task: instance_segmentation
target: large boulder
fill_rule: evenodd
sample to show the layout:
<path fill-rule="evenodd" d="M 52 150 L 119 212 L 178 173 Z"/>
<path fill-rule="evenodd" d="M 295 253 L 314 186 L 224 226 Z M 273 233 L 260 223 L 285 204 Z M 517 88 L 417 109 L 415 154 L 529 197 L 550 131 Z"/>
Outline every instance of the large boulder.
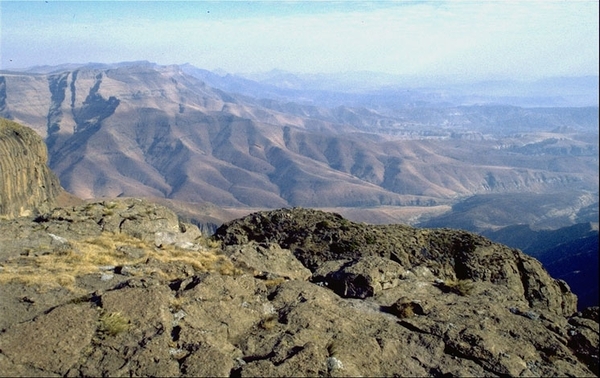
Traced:
<path fill-rule="evenodd" d="M 313 282 L 322 283 L 329 287 L 342 297 L 351 298 L 358 298 L 362 299 L 376 295 L 380 293 L 384 290 L 398 286 L 401 277 L 405 270 L 402 266 L 393 261 L 376 256 L 366 256 L 360 259 L 348 261 L 344 260 L 328 262 L 322 265 L 313 275 Z"/>
<path fill-rule="evenodd" d="M 288 249 L 282 249 L 278 244 L 261 244 L 253 242 L 244 245 L 229 246 L 224 249 L 224 253 L 239 267 L 246 270 L 256 276 L 271 280 L 276 279 L 293 279 L 308 280 L 311 276 L 311 272 L 301 264 L 295 256 Z"/>

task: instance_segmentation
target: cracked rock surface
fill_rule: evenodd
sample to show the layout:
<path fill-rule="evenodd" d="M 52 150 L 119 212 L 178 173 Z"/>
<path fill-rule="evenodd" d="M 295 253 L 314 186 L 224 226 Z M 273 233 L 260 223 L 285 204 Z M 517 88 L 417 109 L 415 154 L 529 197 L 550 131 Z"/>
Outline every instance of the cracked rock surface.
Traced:
<path fill-rule="evenodd" d="M 7 376 L 499 376 L 596 376 L 598 372 L 598 308 L 575 313 L 576 299 L 565 283 L 551 278 L 536 260 L 479 236 L 456 230 L 421 230 L 399 225 L 379 226 L 352 223 L 335 214 L 305 209 L 284 209 L 259 213 L 223 225 L 214 236 L 221 244 L 205 239 L 194 226 L 180 223 L 172 211 L 145 201 L 126 199 L 53 210 L 39 217 L 0 221 L 0 373 Z M 44 261 L 52 258 L 57 265 L 67 257 L 72 264 L 83 264 L 81 255 L 110 255 L 112 260 L 85 260 L 88 268 L 70 272 L 74 277 L 49 283 L 17 276 L 45 268 Z"/>

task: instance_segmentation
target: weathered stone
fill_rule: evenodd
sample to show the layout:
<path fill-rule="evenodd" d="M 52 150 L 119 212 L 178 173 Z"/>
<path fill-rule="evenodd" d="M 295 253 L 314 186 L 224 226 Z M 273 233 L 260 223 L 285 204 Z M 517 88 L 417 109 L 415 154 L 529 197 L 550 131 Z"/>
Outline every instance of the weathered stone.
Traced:
<path fill-rule="evenodd" d="M 257 276 L 269 276 L 273 278 L 279 277 L 287 279 L 295 279 L 306 280 L 311 277 L 311 272 L 302 265 L 289 250 L 280 248 L 277 244 L 260 244 L 252 242 L 246 245 L 228 247 L 223 252 L 237 265 Z"/>
<path fill-rule="evenodd" d="M 313 280 L 319 282 L 325 282 L 330 288 L 343 297 L 364 299 L 364 298 L 377 295 L 383 290 L 392 288 L 398 286 L 400 278 L 405 270 L 402 266 L 390 260 L 381 258 L 376 256 L 366 256 L 361 259 L 342 263 L 339 267 L 334 265 L 337 270 L 325 272 L 322 266 L 313 277 Z"/>
<path fill-rule="evenodd" d="M 400 318 L 407 318 L 411 317 L 415 315 L 428 315 L 429 311 L 426 304 L 423 303 L 419 300 L 412 300 L 406 297 L 399 298 L 390 308 L 389 311 Z"/>
<path fill-rule="evenodd" d="M 98 311 L 87 304 L 83 305 L 70 304 L 53 309 L 49 313 L 39 316 L 31 321 L 14 325 L 0 335 L 0 351 L 14 364 L 29 366 L 54 374 L 65 375 L 71 367 L 75 365 L 83 354 L 86 347 L 90 344 L 97 328 Z M 0 371 L 4 370 L 0 365 Z"/>
<path fill-rule="evenodd" d="M 231 353 L 218 347 L 214 347 L 206 344 L 201 344 L 198 349 L 193 351 L 190 355 L 186 356 L 182 364 L 182 370 L 186 376 L 201 377 L 228 377 L 234 366 L 234 360 Z"/>
<path fill-rule="evenodd" d="M 569 338 L 568 345 L 579 359 L 589 367 L 589 369 L 597 375 L 599 374 L 599 364 L 600 352 L 599 348 L 600 340 L 600 326 L 598 322 L 598 306 L 586 308 L 580 316 L 576 315 L 569 319 L 569 323 L 572 327 L 568 332 Z"/>
<path fill-rule="evenodd" d="M 493 242 L 483 237 L 463 231 L 444 229 L 418 229 L 402 225 L 369 225 L 350 222 L 335 214 L 308 209 L 294 208 L 255 213 L 223 225 L 214 234 L 227 245 L 236 245 L 239 241 L 276 242 L 283 248 L 289 248 L 303 264 L 314 272 L 326 261 L 339 260 L 359 260 L 366 256 L 378 256 L 396 262 L 408 270 L 425 265 L 438 279 L 465 279 L 490 282 L 509 288 L 518 295 L 525 295 L 531 306 L 567 316 L 576 311 L 576 298 L 565 283 L 549 276 L 538 261 L 525 255 L 521 252 Z"/>
<path fill-rule="evenodd" d="M 70 250 L 86 237 L 94 243 L 93 253 L 111 253 L 137 261 L 121 265 L 106 261 L 96 265 L 97 270 L 77 278 L 70 289 L 60 287 L 44 291 L 12 279 L 0 287 L 0 370 L 8 375 L 115 376 L 419 376 L 593 376 L 597 369 L 598 338 L 597 307 L 566 318 L 570 290 L 547 275 L 535 261 L 525 258 L 518 252 L 465 233 L 448 230 L 419 230 L 403 227 L 380 228 L 343 221 L 339 216 L 310 211 L 287 210 L 271 220 L 261 218 L 265 229 L 274 228 L 279 236 L 267 233 L 261 242 L 227 246 L 213 259 L 233 259 L 239 270 L 194 270 L 191 262 L 172 261 L 168 258 L 184 252 L 191 259 L 204 253 L 176 249 L 178 242 L 195 243 L 194 233 L 166 211 L 144 201 L 125 199 L 60 209 L 39 217 L 0 221 L 0 278 L 6 279 L 8 271 L 24 261 L 38 262 L 58 256 L 79 257 Z M 111 230 L 140 238 L 116 247 L 100 237 Z M 441 286 L 463 281 L 473 285 L 467 296 Z M 125 220 L 148 225 L 123 229 L 118 225 Z M 140 262 L 136 260 L 150 252 L 156 253 Z M 102 274 L 114 277 L 103 282 Z M 157 236 L 164 237 L 157 248 Z M 260 230 L 246 224 L 254 233 Z"/>

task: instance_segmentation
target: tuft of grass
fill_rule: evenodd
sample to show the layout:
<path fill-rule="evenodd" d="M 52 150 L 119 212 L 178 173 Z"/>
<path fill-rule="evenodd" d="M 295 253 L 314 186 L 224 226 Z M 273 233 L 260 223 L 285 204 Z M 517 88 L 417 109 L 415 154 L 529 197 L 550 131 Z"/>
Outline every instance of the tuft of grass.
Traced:
<path fill-rule="evenodd" d="M 402 319 L 410 318 L 414 316 L 415 315 L 413 307 L 411 303 L 404 303 L 395 307 L 395 315 Z"/>
<path fill-rule="evenodd" d="M 268 288 L 274 287 L 277 286 L 286 281 L 285 278 L 281 277 L 279 277 L 272 279 L 268 279 L 264 281 L 265 286 Z"/>
<path fill-rule="evenodd" d="M 103 313 L 99 318 L 98 331 L 101 335 L 115 336 L 129 330 L 130 326 L 130 321 L 123 315 L 119 312 Z"/>
<path fill-rule="evenodd" d="M 87 212 L 93 209 L 95 205 L 95 203 L 89 202 L 84 206 L 83 210 Z"/>
<path fill-rule="evenodd" d="M 206 248 L 211 249 L 221 249 L 222 247 L 222 241 L 218 239 L 214 238 L 203 238 L 200 244 Z"/>
<path fill-rule="evenodd" d="M 338 340 L 333 339 L 328 343 L 326 348 L 328 353 L 329 358 L 330 357 L 337 357 L 339 356 L 339 352 L 342 346 Z"/>
<path fill-rule="evenodd" d="M 278 322 L 278 316 L 275 314 L 270 314 L 261 319 L 261 320 L 259 324 L 260 328 L 261 328 L 265 330 L 270 330 L 274 328 Z"/>
<path fill-rule="evenodd" d="M 175 313 L 183 309 L 183 306 L 186 304 L 187 300 L 182 297 L 174 297 L 171 301 L 169 307 L 172 313 Z"/>
<path fill-rule="evenodd" d="M 467 280 L 447 280 L 440 285 L 444 291 L 452 292 L 459 295 L 464 296 L 470 295 L 473 291 L 474 285 L 473 281 Z"/>
<path fill-rule="evenodd" d="M 105 207 L 108 209 L 113 209 L 117 207 L 117 203 L 115 202 L 109 202 L 105 204 Z"/>

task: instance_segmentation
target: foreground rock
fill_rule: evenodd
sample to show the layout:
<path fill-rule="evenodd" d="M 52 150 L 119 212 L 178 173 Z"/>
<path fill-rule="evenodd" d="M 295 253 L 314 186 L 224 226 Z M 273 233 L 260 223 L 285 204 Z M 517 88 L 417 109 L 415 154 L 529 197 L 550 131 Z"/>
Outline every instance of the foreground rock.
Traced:
<path fill-rule="evenodd" d="M 195 227 L 180 222 L 170 210 L 138 199 L 89 203 L 78 207 L 57 209 L 39 217 L 0 221 L 0 371 L 7 376 L 518 376 L 593 376 L 598 374 L 598 308 L 575 314 L 575 299 L 565 284 L 551 279 L 538 263 L 516 251 L 467 233 L 448 230 L 419 230 L 401 226 L 370 226 L 351 223 L 334 214 L 301 209 L 281 210 L 255 214 L 223 226 L 216 234 L 223 242 L 222 247 L 202 236 Z"/>

